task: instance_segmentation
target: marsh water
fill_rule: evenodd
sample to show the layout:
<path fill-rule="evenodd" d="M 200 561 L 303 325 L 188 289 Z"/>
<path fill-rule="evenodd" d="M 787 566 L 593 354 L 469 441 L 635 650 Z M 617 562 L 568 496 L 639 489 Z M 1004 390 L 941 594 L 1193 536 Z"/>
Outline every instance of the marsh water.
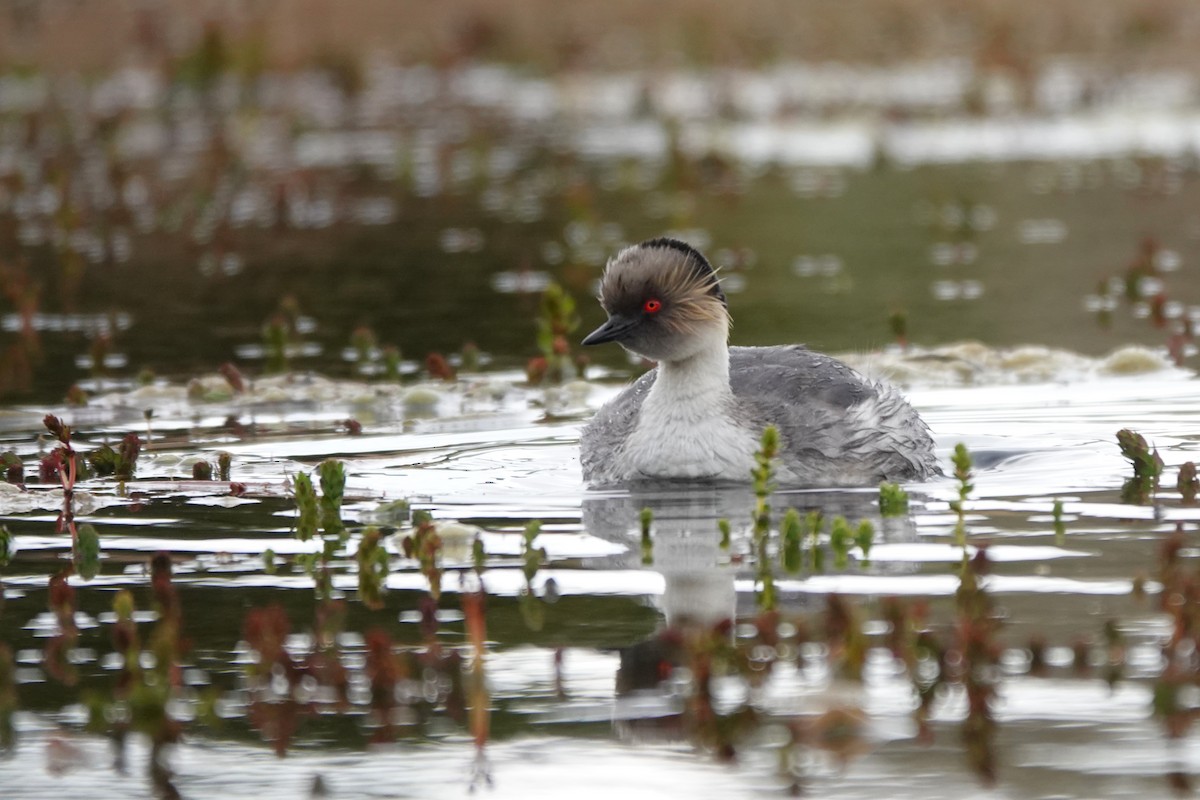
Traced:
<path fill-rule="evenodd" d="M 108 737 L 86 730 L 85 691 L 110 688 L 120 664 L 110 641 L 115 593 L 130 588 L 151 626 L 149 557 L 170 552 L 190 646 L 183 661 L 183 686 L 168 710 L 186 729 L 165 756 L 183 797 L 377 797 L 606 795 L 728 797 L 783 794 L 794 782 L 824 797 L 1166 797 L 1169 773 L 1200 771 L 1195 737 L 1167 738 L 1151 703 L 1170 623 L 1153 594 L 1159 547 L 1177 527 L 1193 539 L 1200 512 L 1172 490 L 1178 468 L 1200 450 L 1200 403 L 1190 326 L 1200 320 L 1200 174 L 1193 116 L 1170 108 L 1146 115 L 1063 111 L 1052 123 L 1004 117 L 999 134 L 978 121 L 932 125 L 705 128 L 678 131 L 643 120 L 567 120 L 533 135 L 540 94 L 526 87 L 533 120 L 477 123 L 479 101 L 401 137 L 400 174 L 378 175 L 377 151 L 325 130 L 296 147 L 310 158 L 277 212 L 247 184 L 216 185 L 201 212 L 158 210 L 169 222 L 140 225 L 133 200 L 127 241 L 109 231 L 77 274 L 59 270 L 53 223 L 22 199 L 40 174 L 28 167 L 0 213 L 43 287 L 41 306 L 7 315 L 6 336 L 36 335 L 39 355 L 0 413 L 0 439 L 26 463 L 27 486 L 0 487 L 0 511 L 17 548 L 5 570 L 0 633 L 15 655 L 16 746 L 0 764 L 4 797 L 153 796 L 147 740 L 132 734 L 121 770 Z M 755 686 L 717 682 L 718 705 L 750 704 L 760 715 L 731 762 L 696 744 L 682 717 L 687 698 L 682 674 L 630 691 L 627 672 L 664 627 L 754 617 L 756 598 L 749 529 L 754 498 L 748 486 L 679 486 L 589 492 L 578 474 L 578 432 L 590 413 L 644 367 L 611 350 L 595 353 L 585 376 L 554 386 L 527 383 L 542 289 L 555 280 L 578 301 L 578 338 L 603 317 L 590 296 L 604 259 L 622 244 L 671 231 L 702 247 L 722 268 L 738 345 L 804 341 L 902 385 L 933 430 L 947 474 L 954 445 L 964 443 L 976 459 L 965 519 L 970 550 L 986 544 L 992 567 L 984 585 L 1000 613 L 995 786 L 986 787 L 966 765 L 959 733 L 967 701 L 951 686 L 933 704 L 932 743 L 916 735 L 913 688 L 883 644 L 882 598 L 928 598 L 930 626 L 951 630 L 962 549 L 954 545 L 953 477 L 911 486 L 908 514 L 881 518 L 876 487 L 776 492 L 773 505 L 873 522 L 877 539 L 846 567 L 778 576 L 781 611 L 801 617 L 821 612 L 830 594 L 850 599 L 863 616 L 869 648 L 861 681 L 840 677 L 816 643 Z M 282 759 L 249 718 L 244 621 L 252 609 L 281 603 L 290 620 L 289 651 L 312 649 L 313 583 L 293 558 L 320 546 L 296 540 L 295 476 L 331 458 L 344 462 L 350 545 L 333 559 L 333 589 L 350 600 L 337 648 L 349 674 L 350 704 L 304 715 Z M 398 643 L 419 649 L 426 578 L 400 544 L 410 525 L 399 499 L 445 523 L 438 639 L 447 648 L 469 651 L 459 591 L 474 590 L 472 545 L 482 542 L 491 727 L 482 755 L 468 727 L 439 714 L 392 743 L 371 742 L 364 632 L 381 627 Z M 48 605 L 48 579 L 71 562 L 71 535 L 55 529 L 63 492 L 32 479 L 50 447 L 41 419 L 52 412 L 71 424 L 81 451 L 136 431 L 144 441 L 134 480 L 88 479 L 76 489 L 75 518 L 99 530 L 103 561 L 94 578 L 75 576 L 78 684 L 66 685 L 44 669 L 44 647 L 60 627 Z M 850 760 L 813 747 L 781 771 L 787 721 L 852 708 L 863 716 Z M 1122 502 L 1130 467 L 1117 448 L 1117 430 L 1140 432 L 1164 459 L 1163 485 L 1151 503 Z M 382 526 L 389 555 L 383 609 L 358 603 L 354 548 L 365 525 Z M 267 376 L 262 327 L 290 294 L 289 369 Z M 231 453 L 231 484 L 192 480 L 194 462 Z M 536 519 L 546 560 L 527 583 L 521 533 Z M 456 381 L 433 381 L 422 363 L 435 350 L 461 367 Z M 1109 682 L 1106 628 L 1121 635 L 1121 678 Z M 402 380 L 382 378 L 380 347 L 401 348 Z M 1079 131 L 1107 131 L 1108 148 L 1096 153 L 1071 138 Z M 653 510 L 653 553 L 645 557 L 638 521 L 642 508 Z M 503 72 L 458 76 L 482 98 Z M 239 393 L 215 370 L 233 361 L 249 386 Z M 76 383 L 91 395 L 85 406 L 60 399 Z M 467 341 L 479 347 L 480 367 L 455 356 Z M 718 519 L 732 521 L 732 546 L 719 548 Z M 363 325 L 375 339 L 358 352 L 350 336 Z M 697 156 L 704 129 L 725 144 Z M 903 312 L 908 348 L 896 344 L 895 312 Z M 1032 668 L 1032 641 L 1045 641 L 1044 666 Z M 1054 501 L 1061 501 L 1065 533 L 1055 533 Z"/>

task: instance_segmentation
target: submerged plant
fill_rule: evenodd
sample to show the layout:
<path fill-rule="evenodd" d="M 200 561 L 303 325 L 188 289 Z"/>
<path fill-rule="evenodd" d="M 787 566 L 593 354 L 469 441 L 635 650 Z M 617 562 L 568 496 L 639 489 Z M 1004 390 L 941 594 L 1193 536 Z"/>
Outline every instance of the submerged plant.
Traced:
<path fill-rule="evenodd" d="M 967 713 L 962 729 L 969 767 L 988 785 L 995 781 L 996 769 L 994 744 L 996 725 L 992 709 L 997 692 L 1000 657 L 1003 649 L 996 637 L 999 620 L 982 585 L 982 578 L 988 570 L 986 547 L 980 547 L 973 559 L 964 558 L 959 587 L 956 593 L 957 621 L 955 646 L 958 678 L 965 690 L 967 699 Z"/>
<path fill-rule="evenodd" d="M 78 526 L 78 535 L 73 550 L 73 564 L 77 573 L 87 581 L 98 575 L 101 549 L 99 534 L 93 525 L 86 523 Z"/>
<path fill-rule="evenodd" d="M 912 714 L 918 729 L 917 740 L 927 744 L 933 742 L 933 732 L 930 722 L 934 702 L 948 678 L 945 649 L 940 640 L 927 625 L 928 605 L 925 601 L 910 602 L 896 598 L 885 598 L 882 607 L 882 617 L 888 624 L 887 645 L 894 658 L 902 664 L 912 684 L 918 703 Z"/>
<path fill-rule="evenodd" d="M 1189 505 L 1195 504 L 1198 491 L 1200 491 L 1200 480 L 1197 476 L 1196 462 L 1188 461 L 1180 466 L 1177 479 L 1177 489 L 1181 496 L 1182 503 Z"/>
<path fill-rule="evenodd" d="M 525 528 L 522 539 L 522 572 L 525 583 L 518 600 L 522 618 L 530 630 L 539 631 L 544 626 L 545 609 L 533 589 L 533 580 L 547 560 L 547 554 L 545 548 L 535 547 L 535 542 L 541 531 L 541 521 L 530 521 Z M 647 538 L 648 525 L 642 530 Z"/>
<path fill-rule="evenodd" d="M 9 530 L 6 525 L 0 524 L 0 567 L 7 566 L 15 552 L 15 540 L 13 535 Z M 0 600 L 2 600 L 2 593 L 0 593 Z"/>
<path fill-rule="evenodd" d="M 57 622 L 57 630 L 54 636 L 47 640 L 44 652 L 43 661 L 44 668 L 49 675 L 67 686 L 74 686 L 78 679 L 78 672 L 70 657 L 80 633 L 75 622 L 76 604 L 76 591 L 68 582 L 72 569 L 68 568 L 50 577 L 49 586 L 49 608 Z"/>
<path fill-rule="evenodd" d="M 1102 636 L 1105 647 L 1105 661 L 1104 680 L 1108 684 L 1110 691 L 1116 689 L 1116 684 L 1124 678 L 1124 671 L 1126 663 L 1126 648 L 1123 634 L 1114 620 L 1109 619 L 1104 622 Z"/>
<path fill-rule="evenodd" d="M 641 535 L 641 543 L 642 563 L 645 567 L 653 564 L 653 542 L 651 536 L 651 527 L 653 519 L 653 511 L 648 507 L 641 509 L 639 516 Z"/>
<path fill-rule="evenodd" d="M 273 605 L 268 607 L 252 609 L 245 615 L 242 636 L 257 657 L 245 665 L 248 689 L 251 699 L 248 719 L 274 747 L 277 755 L 285 754 L 290 741 L 298 727 L 303 708 L 295 697 L 303 675 L 301 667 L 285 646 L 290 630 L 290 623 L 283 606 Z"/>
<path fill-rule="evenodd" d="M 132 591 L 120 590 L 113 598 L 114 622 L 110 636 L 120 667 L 115 683 L 109 692 L 85 691 L 84 699 L 89 711 L 88 728 L 93 732 L 107 734 L 115 746 L 119 764 L 125 763 L 126 736 L 132 732 L 143 734 L 150 740 L 150 775 L 160 796 L 176 796 L 163 755 L 164 748 L 178 740 L 182 730 L 182 723 L 170 709 L 179 695 L 182 679 L 180 664 L 189 646 L 181 634 L 182 611 L 170 577 L 170 556 L 159 552 L 150 562 L 151 580 L 158 620 L 150 634 L 150 653 L 145 655 L 134 616 L 134 604 Z"/>
<path fill-rule="evenodd" d="M 305 660 L 305 666 L 309 676 L 319 685 L 328 688 L 332 707 L 343 711 L 349 706 L 349 676 L 340 651 L 339 640 L 345 628 L 347 613 L 347 604 L 344 599 L 321 601 L 314 608 L 313 633 L 313 648 Z"/>
<path fill-rule="evenodd" d="M 803 527 L 798 511 L 794 508 L 788 508 L 780 527 L 781 551 L 782 566 L 788 573 L 795 574 L 800 572 L 803 566 L 802 558 L 803 552 Z"/>
<path fill-rule="evenodd" d="M 1159 610 L 1171 621 L 1170 634 L 1161 638 L 1160 655 L 1163 665 L 1154 683 L 1152 698 L 1152 708 L 1169 740 L 1178 741 L 1188 735 L 1196 718 L 1195 702 L 1188 697 L 1200 680 L 1200 665 L 1195 657 L 1200 642 L 1200 572 L 1186 553 L 1188 545 L 1180 526 L 1159 547 L 1157 577 L 1163 588 L 1158 595 Z M 1190 789 L 1191 781 L 1186 773 L 1177 770 L 1169 775 L 1169 779 L 1177 788 Z"/>
<path fill-rule="evenodd" d="M 370 711 L 369 724 L 374 730 L 371 740 L 375 743 L 394 739 L 397 716 L 398 690 L 404 681 L 408 679 L 407 660 L 397 657 L 392 639 L 386 630 L 376 627 L 368 630 L 365 635 L 365 660 L 363 671 L 370 689 Z"/>
<path fill-rule="evenodd" d="M 250 700 L 249 720 L 274 747 L 277 755 L 284 755 L 303 718 L 321 707 L 328 711 L 345 711 L 349 706 L 349 674 L 343 662 L 338 643 L 346 618 L 346 602 L 338 600 L 323 600 L 316 605 L 312 633 L 312 647 L 302 659 L 294 655 L 287 646 L 291 626 L 286 613 L 280 605 L 252 609 L 246 616 L 243 628 L 243 638 L 254 652 L 255 658 L 246 664 L 246 690 Z M 372 640 L 368 638 L 368 671 L 370 666 Z"/>
<path fill-rule="evenodd" d="M 490 734 L 490 696 L 486 674 L 487 633 L 486 618 L 487 597 L 481 580 L 477 590 L 465 592 L 461 594 L 468 643 L 471 649 L 471 665 L 465 693 L 469 706 L 468 724 L 476 752 L 470 785 L 472 791 L 479 785 L 491 786 L 492 780 L 485 750 Z"/>
<path fill-rule="evenodd" d="M 1133 477 L 1126 480 L 1122 486 L 1121 497 L 1123 502 L 1134 504 L 1143 504 L 1149 501 L 1157 491 L 1164 464 L 1156 449 L 1151 447 L 1142 436 L 1128 429 L 1123 429 L 1117 432 L 1117 440 L 1122 454 L 1131 464 L 1133 471 Z"/>
<path fill-rule="evenodd" d="M 820 535 L 823 524 L 823 516 L 820 510 L 813 509 L 806 515 L 805 520 L 806 537 L 810 544 L 803 550 L 802 557 L 804 567 L 816 573 L 824 572 L 824 549 L 820 542 Z"/>
<path fill-rule="evenodd" d="M 151 743 L 150 768 L 153 783 L 164 795 L 175 796 L 163 752 L 167 746 L 177 741 L 182 733 L 182 722 L 174 716 L 171 710 L 172 701 L 177 699 L 183 684 L 182 661 L 190 647 L 183 634 L 183 616 L 181 602 L 172 581 L 172 563 L 169 554 L 160 551 L 150 561 L 151 585 L 157 619 L 148 641 L 152 658 L 144 668 L 135 632 L 123 651 L 123 695 L 129 711 L 129 727 L 146 736 Z M 126 635 L 133 626 L 128 624 L 132 619 L 132 598 L 127 596 L 113 600 L 118 619 L 127 621 L 121 633 L 114 629 L 114 645 L 122 632 Z"/>
<path fill-rule="evenodd" d="M 850 680 L 861 681 L 869 647 L 867 637 L 863 627 L 863 621 L 853 605 L 840 595 L 831 593 L 827 596 L 824 623 L 824 638 L 829 651 L 830 666 L 842 677 Z"/>
<path fill-rule="evenodd" d="M 721 679 L 731 675 L 745 677 L 750 674 L 748 653 L 738 647 L 730 635 L 731 620 L 692 631 L 673 631 L 664 636 L 664 644 L 681 646 L 681 659 L 691 679 L 684 714 L 686 725 L 696 743 L 723 761 L 732 761 L 742 740 L 757 727 L 758 717 L 755 707 L 745 702 L 724 708 L 717 700 L 717 684 Z"/>
<path fill-rule="evenodd" d="M 0 754 L 8 754 L 14 751 L 16 743 L 16 734 L 13 718 L 18 707 L 18 699 L 15 663 L 11 647 L 6 643 L 0 642 Z"/>

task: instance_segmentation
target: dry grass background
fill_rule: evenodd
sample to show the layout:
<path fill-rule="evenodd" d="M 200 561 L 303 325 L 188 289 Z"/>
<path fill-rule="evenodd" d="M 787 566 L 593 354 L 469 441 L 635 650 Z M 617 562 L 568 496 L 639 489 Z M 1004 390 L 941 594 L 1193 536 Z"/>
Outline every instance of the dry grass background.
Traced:
<path fill-rule="evenodd" d="M 230 43 L 252 43 L 260 63 L 285 69 L 315 58 L 379 53 L 401 60 L 445 64 L 476 58 L 522 63 L 543 71 L 577 68 L 613 69 L 691 64 L 760 65 L 783 59 L 883 63 L 942 56 L 969 57 L 984 66 L 1004 66 L 1020 71 L 1056 55 L 1091 58 L 1119 69 L 1171 66 L 1200 67 L 1200 4 L 1191 0 L 737 0 L 214 0 L 0 0 L 0 66 L 35 66 L 51 70 L 100 70 L 125 63 L 169 60 L 195 47 L 207 26 L 218 25 Z"/>

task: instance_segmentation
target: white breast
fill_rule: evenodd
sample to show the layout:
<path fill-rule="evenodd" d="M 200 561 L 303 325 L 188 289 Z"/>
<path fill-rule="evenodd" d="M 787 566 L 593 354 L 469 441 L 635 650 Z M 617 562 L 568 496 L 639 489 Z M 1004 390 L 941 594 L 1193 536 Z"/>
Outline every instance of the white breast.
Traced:
<path fill-rule="evenodd" d="M 653 402 L 661 398 L 649 397 L 642 407 L 637 426 L 625 444 L 622 461 L 628 477 L 707 478 L 745 481 L 750 475 L 758 443 L 750 431 L 732 423 L 726 408 L 714 408 L 710 398 L 692 398 L 675 402 Z"/>

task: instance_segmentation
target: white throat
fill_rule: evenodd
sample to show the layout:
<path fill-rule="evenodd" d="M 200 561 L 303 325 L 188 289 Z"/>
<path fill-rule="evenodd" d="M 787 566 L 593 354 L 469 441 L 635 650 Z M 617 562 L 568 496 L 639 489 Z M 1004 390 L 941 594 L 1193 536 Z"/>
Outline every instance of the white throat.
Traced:
<path fill-rule="evenodd" d="M 710 344 L 687 358 L 671 361 L 664 361 L 659 364 L 657 378 L 646 399 L 647 404 L 664 406 L 664 410 L 688 414 L 694 417 L 711 410 L 713 416 L 719 411 L 728 411 L 722 407 L 732 396 L 729 380 L 729 350 L 723 339 L 719 340 L 714 336 Z"/>
<path fill-rule="evenodd" d="M 711 478 L 744 480 L 752 466 L 756 440 L 750 429 L 737 424 L 735 400 L 729 382 L 729 351 L 722 332 L 720 339 L 715 335 L 698 351 L 686 358 L 660 363 L 654 384 L 643 402 L 636 429 L 626 445 L 625 459 L 633 477 Z"/>

